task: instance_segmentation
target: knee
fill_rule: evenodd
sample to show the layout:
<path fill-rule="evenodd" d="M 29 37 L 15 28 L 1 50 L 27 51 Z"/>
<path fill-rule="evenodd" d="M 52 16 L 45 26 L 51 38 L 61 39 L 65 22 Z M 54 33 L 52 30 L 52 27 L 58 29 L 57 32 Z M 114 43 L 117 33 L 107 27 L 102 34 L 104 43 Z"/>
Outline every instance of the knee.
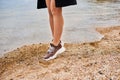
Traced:
<path fill-rule="evenodd" d="M 48 9 L 49 16 L 52 17 L 53 16 L 51 10 L 52 9 Z"/>
<path fill-rule="evenodd" d="M 62 8 L 51 8 L 51 13 L 54 17 L 54 15 L 58 15 L 62 14 Z"/>

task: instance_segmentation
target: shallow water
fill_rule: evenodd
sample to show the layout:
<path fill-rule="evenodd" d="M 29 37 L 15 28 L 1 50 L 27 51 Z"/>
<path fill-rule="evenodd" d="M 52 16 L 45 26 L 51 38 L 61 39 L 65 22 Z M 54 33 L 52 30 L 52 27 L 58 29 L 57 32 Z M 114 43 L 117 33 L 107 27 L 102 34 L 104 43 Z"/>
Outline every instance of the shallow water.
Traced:
<path fill-rule="evenodd" d="M 0 54 L 4 53 L 11 50 L 26 44 L 30 44 L 44 42 L 48 42 L 50 41 L 52 37 L 51 36 L 50 30 L 48 22 L 48 18 L 47 9 L 44 9 L 40 10 L 36 9 L 36 0 L 0 0 Z M 64 8 L 63 9 L 63 13 L 65 20 L 64 31 L 62 39 L 66 42 L 84 42 L 100 40 L 102 36 L 97 32 L 93 29 L 96 27 L 103 27 L 116 26 L 120 25 L 120 0 L 78 0 L 78 5 L 76 6 L 72 6 Z"/>

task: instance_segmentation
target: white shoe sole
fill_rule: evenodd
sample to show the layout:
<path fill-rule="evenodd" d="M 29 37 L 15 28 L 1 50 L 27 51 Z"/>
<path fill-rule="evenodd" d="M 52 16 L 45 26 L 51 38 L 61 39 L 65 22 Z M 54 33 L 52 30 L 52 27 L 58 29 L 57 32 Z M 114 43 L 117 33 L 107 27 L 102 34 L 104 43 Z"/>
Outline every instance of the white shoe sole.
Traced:
<path fill-rule="evenodd" d="M 48 61 L 52 59 L 55 59 L 57 56 L 58 55 L 64 52 L 65 50 L 65 48 L 63 47 L 57 51 L 56 54 L 51 57 L 47 59 L 44 60 Z"/>

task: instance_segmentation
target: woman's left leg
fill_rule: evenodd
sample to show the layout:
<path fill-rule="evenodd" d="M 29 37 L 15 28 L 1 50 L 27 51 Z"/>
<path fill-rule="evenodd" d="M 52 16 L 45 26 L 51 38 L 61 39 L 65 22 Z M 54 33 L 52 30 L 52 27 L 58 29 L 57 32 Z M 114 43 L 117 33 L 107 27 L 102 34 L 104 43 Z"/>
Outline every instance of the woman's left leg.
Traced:
<path fill-rule="evenodd" d="M 56 46 L 59 44 L 63 30 L 63 26 L 64 22 L 62 12 L 62 7 L 56 7 L 55 2 L 55 0 L 51 0 L 51 2 L 50 6 L 53 17 L 54 29 L 54 38 L 52 43 Z"/>

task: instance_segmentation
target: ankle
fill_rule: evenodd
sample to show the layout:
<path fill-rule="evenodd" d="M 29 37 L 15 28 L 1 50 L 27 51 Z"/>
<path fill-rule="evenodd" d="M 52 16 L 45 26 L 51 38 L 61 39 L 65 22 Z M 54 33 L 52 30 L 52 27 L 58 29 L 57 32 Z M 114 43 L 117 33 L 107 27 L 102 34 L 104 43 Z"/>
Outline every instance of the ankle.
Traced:
<path fill-rule="evenodd" d="M 58 46 L 59 44 L 51 42 L 53 43 L 50 43 L 54 45 L 54 46 Z"/>
<path fill-rule="evenodd" d="M 59 45 L 61 41 L 56 42 L 55 43 L 53 39 L 52 43 L 54 46 L 58 46 Z"/>

